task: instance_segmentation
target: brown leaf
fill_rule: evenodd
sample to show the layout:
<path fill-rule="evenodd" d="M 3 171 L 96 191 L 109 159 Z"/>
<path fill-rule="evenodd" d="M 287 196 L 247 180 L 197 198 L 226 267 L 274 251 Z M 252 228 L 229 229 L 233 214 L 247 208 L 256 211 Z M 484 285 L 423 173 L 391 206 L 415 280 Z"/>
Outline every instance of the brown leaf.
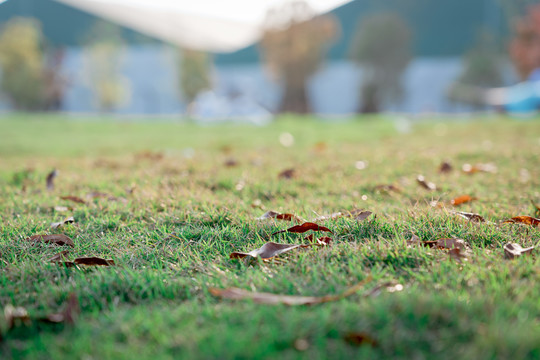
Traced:
<path fill-rule="evenodd" d="M 52 229 L 56 229 L 66 224 L 70 224 L 75 222 L 74 218 L 73 217 L 69 217 L 60 222 L 52 223 L 51 222 L 50 226 Z"/>
<path fill-rule="evenodd" d="M 343 336 L 343 339 L 347 342 L 352 345 L 358 346 L 363 345 L 369 345 L 373 347 L 374 347 L 378 346 L 378 342 L 370 335 L 364 332 L 349 332 Z"/>
<path fill-rule="evenodd" d="M 452 212 L 452 213 L 457 215 L 468 220 L 472 222 L 485 222 L 485 219 L 481 215 L 473 213 L 463 212 Z"/>
<path fill-rule="evenodd" d="M 409 241 L 407 241 L 407 245 L 410 246 L 421 245 L 427 247 L 431 247 L 429 248 L 436 246 L 437 242 L 436 240 L 434 241 L 423 241 L 418 237 L 414 233 Z"/>
<path fill-rule="evenodd" d="M 59 197 L 63 200 L 66 200 L 82 204 L 86 204 L 86 202 L 82 199 L 80 197 L 68 195 L 67 196 L 63 196 Z"/>
<path fill-rule="evenodd" d="M 467 259 L 466 251 L 465 251 L 460 248 L 453 248 L 448 251 L 449 256 L 453 259 L 461 263 L 462 261 Z"/>
<path fill-rule="evenodd" d="M 297 248 L 310 246 L 311 245 L 297 244 L 281 244 L 273 242 L 268 242 L 260 248 L 247 253 L 239 252 L 234 252 L 230 254 L 230 259 L 235 259 L 247 257 L 251 257 L 255 258 L 259 257 L 263 259 L 268 259 L 278 255 L 292 250 Z"/>
<path fill-rule="evenodd" d="M 452 171 L 453 169 L 452 165 L 447 161 L 445 161 L 441 163 L 439 167 L 439 173 L 448 173 Z"/>
<path fill-rule="evenodd" d="M 394 192 L 398 192 L 398 193 L 402 191 L 398 186 L 391 184 L 383 184 L 375 186 L 375 191 L 380 192 L 388 192 L 386 193 Z"/>
<path fill-rule="evenodd" d="M 453 249 L 459 249 L 464 250 L 466 249 L 466 245 L 465 241 L 461 239 L 451 238 L 444 238 L 446 239 L 441 239 L 437 240 L 436 245 L 439 249 L 448 249 L 446 250 Z"/>
<path fill-rule="evenodd" d="M 225 166 L 228 167 L 235 167 L 239 165 L 238 161 L 236 159 L 232 158 L 228 158 L 224 163 Z"/>
<path fill-rule="evenodd" d="M 51 191 L 54 190 L 54 181 L 58 173 L 56 169 L 54 169 L 47 175 L 46 180 L 46 184 L 47 190 Z"/>
<path fill-rule="evenodd" d="M 302 219 L 301 219 L 295 215 L 288 213 L 283 214 L 273 211 L 267 211 L 267 212 L 257 219 L 258 220 L 263 220 L 272 218 L 274 219 L 288 221 L 302 222 Z"/>
<path fill-rule="evenodd" d="M 309 222 L 307 222 L 300 225 L 297 225 L 285 230 L 282 230 L 274 233 L 271 235 L 274 235 L 285 232 L 299 233 L 303 233 L 310 230 L 317 231 L 323 231 L 332 233 L 332 231 L 325 227 Z"/>
<path fill-rule="evenodd" d="M 427 181 L 423 175 L 418 175 L 416 181 L 417 179 L 417 183 L 426 189 L 432 191 L 436 190 L 436 186 L 434 183 Z"/>
<path fill-rule="evenodd" d="M 209 292 L 214 296 L 229 299 L 237 300 L 252 299 L 255 303 L 276 305 L 277 304 L 282 304 L 290 306 L 301 305 L 310 305 L 335 301 L 339 300 L 352 295 L 359 291 L 364 285 L 372 280 L 371 275 L 359 283 L 351 287 L 344 292 L 338 295 L 314 296 L 301 296 L 283 295 L 268 293 L 261 293 L 253 292 L 237 288 L 220 289 L 216 288 L 209 288 Z"/>
<path fill-rule="evenodd" d="M 372 213 L 371 211 L 365 210 L 356 210 L 350 213 L 355 218 L 355 220 L 362 221 L 369 217 Z"/>
<path fill-rule="evenodd" d="M 503 223 L 517 223 L 529 225 L 534 226 L 540 226 L 540 219 L 528 216 L 517 216 L 510 219 L 503 221 Z"/>
<path fill-rule="evenodd" d="M 463 195 L 458 197 L 457 197 L 452 200 L 451 199 L 451 204 L 455 206 L 470 202 L 477 199 L 476 197 L 472 197 L 469 195 Z"/>
<path fill-rule="evenodd" d="M 38 235 L 30 236 L 32 237 L 26 239 L 27 241 L 40 242 L 55 244 L 61 246 L 65 245 L 69 246 L 74 247 L 74 243 L 72 239 L 65 235 L 61 234 L 54 234 L 50 235 Z"/>
<path fill-rule="evenodd" d="M 291 179 L 295 176 L 295 170 L 294 168 L 290 168 L 282 171 L 278 174 L 278 178 Z"/>
<path fill-rule="evenodd" d="M 80 257 L 82 258 L 77 258 L 73 261 L 76 265 L 97 266 L 110 266 L 115 265 L 115 264 L 114 260 L 110 259 L 105 259 L 97 257 Z"/>
<path fill-rule="evenodd" d="M 526 253 L 531 253 L 532 251 L 535 247 L 534 246 L 526 248 L 522 248 L 520 244 L 514 243 L 508 243 L 503 246 L 505 257 L 507 259 L 513 259 L 518 257 Z"/>
<path fill-rule="evenodd" d="M 65 250 L 61 252 L 52 256 L 51 258 L 47 259 L 47 262 L 58 262 L 64 260 L 66 255 L 69 253 L 69 250 Z"/>
<path fill-rule="evenodd" d="M 482 164 L 480 163 L 473 165 L 467 163 L 462 166 L 462 171 L 465 173 L 469 174 L 473 174 L 479 172 L 483 172 L 496 173 L 497 171 L 497 167 L 492 163 Z"/>

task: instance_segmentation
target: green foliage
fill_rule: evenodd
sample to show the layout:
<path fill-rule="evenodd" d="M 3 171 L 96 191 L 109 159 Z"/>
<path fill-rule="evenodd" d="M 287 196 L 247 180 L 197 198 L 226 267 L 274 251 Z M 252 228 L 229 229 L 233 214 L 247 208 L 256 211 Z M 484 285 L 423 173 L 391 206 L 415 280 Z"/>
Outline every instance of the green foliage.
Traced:
<path fill-rule="evenodd" d="M 36 110 L 42 107 L 44 103 L 44 83 L 43 44 L 43 40 L 39 23 L 35 20 L 27 18 L 14 18 L 5 23 L 0 36 L 0 64 L 2 71 L 0 86 L 2 90 L 9 98 L 16 109 L 23 110 Z"/>
<path fill-rule="evenodd" d="M 411 58 L 411 32 L 409 27 L 399 15 L 391 13 L 383 13 L 359 20 L 357 28 L 350 47 L 350 57 L 363 69 L 362 86 L 362 107 L 361 112 L 378 112 L 382 103 L 399 99 L 402 92 L 401 83 L 401 75 L 406 68 Z"/>
<path fill-rule="evenodd" d="M 116 25 L 98 19 L 90 30 L 83 42 L 85 45 L 83 55 L 88 79 L 88 83 L 94 95 L 96 104 L 101 111 L 112 111 L 129 98 L 129 82 L 121 75 L 122 57 L 124 43 L 121 34 L 120 28 Z"/>
<path fill-rule="evenodd" d="M 195 99 L 198 93 L 211 87 L 210 74 L 210 58 L 207 53 L 194 50 L 185 49 L 180 52 L 180 60 L 179 73 L 180 77 L 179 81 L 181 90 L 189 106 Z"/>

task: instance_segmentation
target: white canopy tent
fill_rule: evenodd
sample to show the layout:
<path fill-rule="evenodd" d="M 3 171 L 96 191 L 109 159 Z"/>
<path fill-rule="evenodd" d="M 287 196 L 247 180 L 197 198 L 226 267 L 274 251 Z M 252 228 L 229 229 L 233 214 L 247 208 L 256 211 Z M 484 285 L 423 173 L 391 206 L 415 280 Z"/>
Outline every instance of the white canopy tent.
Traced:
<path fill-rule="evenodd" d="M 262 33 L 262 26 L 268 10 L 281 6 L 287 2 L 283 0 L 55 0 L 60 2 L 128 27 L 145 34 L 182 47 L 213 52 L 232 52 L 253 44 L 259 39 Z M 316 14 L 325 13 L 352 0 L 308 0 L 306 1 Z"/>

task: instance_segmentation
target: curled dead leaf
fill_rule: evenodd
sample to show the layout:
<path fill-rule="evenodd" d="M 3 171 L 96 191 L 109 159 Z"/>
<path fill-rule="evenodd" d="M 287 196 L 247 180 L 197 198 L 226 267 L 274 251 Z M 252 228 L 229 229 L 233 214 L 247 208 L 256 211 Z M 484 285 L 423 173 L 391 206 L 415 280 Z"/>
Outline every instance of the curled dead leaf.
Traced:
<path fill-rule="evenodd" d="M 506 259 L 513 259 L 527 253 L 531 253 L 535 248 L 534 246 L 526 248 L 520 247 L 522 246 L 516 243 L 508 243 L 503 246 L 504 251 L 504 254 Z"/>
<path fill-rule="evenodd" d="M 268 242 L 260 248 L 247 253 L 239 252 L 234 252 L 230 254 L 230 259 L 237 259 L 246 257 L 250 257 L 255 258 L 259 257 L 263 259 L 268 259 L 297 248 L 310 246 L 311 245 L 297 244 L 281 244 L 273 242 Z"/>
<path fill-rule="evenodd" d="M 219 288 L 209 288 L 209 292 L 214 296 L 224 298 L 226 299 L 239 300 L 251 299 L 256 303 L 273 305 L 282 304 L 290 306 L 301 305 L 311 305 L 335 301 L 339 300 L 357 293 L 364 285 L 372 280 L 371 275 L 357 284 L 349 288 L 341 294 L 321 296 L 305 296 L 283 295 L 268 293 L 263 293 L 253 292 L 237 288 L 217 289 Z"/>
<path fill-rule="evenodd" d="M 464 250 L 460 248 L 453 248 L 448 251 L 449 257 L 461 263 L 463 261 L 461 260 L 466 260 L 467 258 L 466 250 Z"/>
<path fill-rule="evenodd" d="M 349 332 L 343 336 L 343 339 L 348 343 L 352 345 L 358 346 L 363 345 L 368 345 L 374 347 L 378 346 L 378 342 L 369 334 L 365 332 Z"/>
<path fill-rule="evenodd" d="M 461 195 L 463 196 L 459 196 L 451 200 L 451 204 L 455 206 L 456 206 L 473 201 L 478 199 L 476 197 L 472 197 L 469 195 Z"/>
<path fill-rule="evenodd" d="M 47 190 L 51 191 L 54 190 L 54 181 L 58 173 L 59 172 L 55 169 L 54 169 L 47 175 L 46 180 L 46 186 Z"/>
<path fill-rule="evenodd" d="M 60 222 L 54 222 L 50 224 L 50 226 L 52 229 L 56 229 L 62 226 L 67 224 L 71 224 L 75 222 L 75 221 L 74 217 L 69 217 Z"/>
<path fill-rule="evenodd" d="M 510 219 L 504 221 L 501 223 L 516 223 L 529 225 L 534 226 L 540 226 L 540 219 L 535 218 L 530 216 L 517 216 Z"/>
<path fill-rule="evenodd" d="M 273 235 L 274 235 L 285 232 L 298 233 L 302 233 L 306 232 L 310 230 L 315 231 L 323 231 L 332 233 L 332 231 L 326 227 L 318 225 L 314 223 L 310 222 L 307 222 L 302 224 L 294 226 L 285 230 L 278 231 L 272 234 Z"/>
<path fill-rule="evenodd" d="M 61 196 L 60 198 L 63 200 L 71 201 L 76 203 L 85 204 L 87 203 L 82 199 L 80 197 L 69 195 L 65 195 L 67 196 Z"/>
<path fill-rule="evenodd" d="M 453 169 L 452 165 L 447 161 L 445 161 L 441 163 L 439 167 L 439 173 L 448 173 L 452 171 Z"/>
<path fill-rule="evenodd" d="M 383 184 L 375 186 L 374 190 L 377 192 L 383 192 L 387 193 L 394 192 L 400 193 L 402 190 L 398 186 L 391 184 Z"/>
<path fill-rule="evenodd" d="M 454 211 L 452 213 L 468 220 L 472 222 L 484 222 L 486 221 L 485 218 L 478 214 L 465 212 L 460 212 Z"/>
<path fill-rule="evenodd" d="M 416 180 L 418 184 L 422 186 L 424 188 L 431 191 L 435 191 L 437 188 L 435 184 L 431 182 L 427 181 L 423 175 L 418 175 Z"/>
<path fill-rule="evenodd" d="M 461 239 L 451 238 L 444 238 L 446 239 L 441 239 L 437 240 L 436 245 L 437 248 L 442 249 L 459 249 L 464 250 L 468 247 L 465 241 Z"/>
<path fill-rule="evenodd" d="M 105 259 L 97 257 L 79 257 L 81 258 L 77 258 L 72 262 L 77 265 L 94 266 L 111 266 L 115 265 L 115 264 L 114 260 L 110 259 Z"/>
<path fill-rule="evenodd" d="M 273 211 L 268 211 L 261 216 L 256 220 L 274 219 L 287 221 L 302 222 L 302 218 L 301 220 L 298 216 L 288 213 L 283 214 Z"/>
<path fill-rule="evenodd" d="M 479 172 L 497 173 L 497 168 L 495 164 L 491 163 L 483 164 L 480 163 L 473 165 L 467 163 L 462 166 L 462 171 L 465 173 L 469 174 L 473 174 Z"/>
<path fill-rule="evenodd" d="M 55 244 L 61 246 L 65 245 L 69 246 L 74 247 L 74 243 L 72 239 L 65 235 L 61 234 L 54 234 L 50 235 L 38 235 L 30 236 L 32 237 L 26 239 L 27 241 L 40 242 Z"/>
<path fill-rule="evenodd" d="M 278 174 L 278 178 L 287 179 L 291 179 L 295 176 L 295 172 L 296 172 L 294 168 L 290 168 L 282 171 Z"/>

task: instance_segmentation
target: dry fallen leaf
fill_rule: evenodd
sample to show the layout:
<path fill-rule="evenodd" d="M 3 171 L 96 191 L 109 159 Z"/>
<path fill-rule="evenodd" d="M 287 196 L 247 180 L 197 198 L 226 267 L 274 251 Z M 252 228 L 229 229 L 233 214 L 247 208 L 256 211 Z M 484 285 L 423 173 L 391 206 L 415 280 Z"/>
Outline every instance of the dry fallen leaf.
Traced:
<path fill-rule="evenodd" d="M 503 246 L 505 257 L 505 258 L 509 259 L 513 259 L 518 257 L 526 253 L 531 253 L 532 251 L 535 247 L 534 246 L 526 248 L 522 248 L 520 244 L 514 243 L 508 243 Z"/>
<path fill-rule="evenodd" d="M 82 204 L 86 204 L 86 202 L 82 199 L 80 197 L 68 195 L 67 196 L 63 196 L 59 197 L 63 200 L 66 200 Z"/>
<path fill-rule="evenodd" d="M 304 240 L 308 240 L 309 242 L 314 243 L 317 245 L 325 246 L 330 244 L 333 240 L 331 237 L 327 237 L 327 236 L 316 239 L 313 235 L 312 233 L 304 238 Z"/>
<path fill-rule="evenodd" d="M 359 283 L 351 287 L 344 292 L 338 295 L 314 296 L 305 296 L 283 295 L 268 293 L 261 293 L 253 292 L 237 288 L 220 289 L 216 288 L 209 288 L 209 292 L 214 296 L 229 299 L 237 300 L 252 299 L 255 303 L 276 305 L 277 304 L 282 304 L 291 306 L 300 305 L 310 305 L 335 301 L 339 300 L 352 295 L 359 291 L 364 285 L 372 280 L 371 275 Z"/>
<path fill-rule="evenodd" d="M 452 200 L 451 199 L 451 204 L 455 206 L 456 206 L 473 201 L 478 199 L 476 197 L 472 197 L 469 195 L 463 195 L 458 197 L 457 197 Z"/>
<path fill-rule="evenodd" d="M 282 171 L 278 174 L 278 178 L 291 179 L 295 176 L 295 170 L 294 168 L 290 168 Z"/>
<path fill-rule="evenodd" d="M 232 158 L 228 158 L 224 163 L 225 166 L 228 167 L 234 167 L 239 165 L 238 161 L 236 159 Z"/>
<path fill-rule="evenodd" d="M 374 190 L 378 192 L 384 192 L 388 193 L 392 192 L 396 192 L 398 193 L 402 191 L 398 186 L 391 184 L 383 184 L 375 186 Z"/>
<path fill-rule="evenodd" d="M 278 255 L 292 250 L 297 248 L 304 247 L 308 247 L 311 245 L 297 244 L 281 244 L 273 242 L 268 242 L 260 248 L 247 253 L 239 252 L 234 252 L 230 254 L 230 259 L 235 259 L 247 257 L 251 257 L 255 258 L 259 257 L 263 259 L 268 259 Z"/>
<path fill-rule="evenodd" d="M 52 229 L 56 229 L 66 224 L 70 224 L 75 222 L 74 217 L 69 217 L 60 222 L 51 223 L 50 226 Z"/>
<path fill-rule="evenodd" d="M 461 239 L 451 238 L 447 238 L 443 239 L 438 239 L 435 245 L 440 249 L 456 249 L 465 250 L 467 246 L 466 245 L 465 241 Z"/>
<path fill-rule="evenodd" d="M 110 259 L 105 259 L 97 257 L 80 257 L 82 258 L 77 258 L 72 262 L 76 264 L 76 265 L 97 266 L 110 266 L 115 265 L 115 264 L 114 260 Z"/>
<path fill-rule="evenodd" d="M 356 210 L 352 212 L 351 213 L 352 217 L 356 218 L 355 219 L 355 220 L 362 221 L 369 217 L 372 213 L 371 211 L 365 210 Z"/>
<path fill-rule="evenodd" d="M 448 173 L 452 171 L 453 169 L 452 165 L 447 161 L 445 161 L 441 163 L 439 167 L 439 173 Z"/>
<path fill-rule="evenodd" d="M 361 345 L 369 345 L 373 347 L 377 347 L 378 343 L 372 336 L 367 333 L 363 332 L 349 332 L 343 336 L 343 339 L 347 342 L 352 345 L 360 346 Z"/>
<path fill-rule="evenodd" d="M 467 255 L 465 250 L 463 250 L 460 248 L 453 248 L 448 251 L 449 256 L 453 259 L 461 263 L 462 261 L 467 259 Z"/>
<path fill-rule="evenodd" d="M 46 184 L 47 190 L 51 191 L 52 190 L 54 189 L 54 181 L 58 173 L 56 169 L 54 169 L 47 175 L 46 180 Z"/>
<path fill-rule="evenodd" d="M 481 215 L 473 213 L 463 212 L 452 212 L 452 213 L 457 215 L 468 220 L 472 222 L 485 222 L 485 219 Z"/>
<path fill-rule="evenodd" d="M 32 237 L 26 239 L 27 241 L 40 242 L 55 244 L 61 246 L 65 245 L 69 246 L 74 247 L 74 243 L 72 239 L 65 235 L 61 234 L 54 234 L 50 235 L 38 235 L 30 236 Z"/>
<path fill-rule="evenodd" d="M 528 216 L 517 216 L 510 219 L 504 221 L 501 223 L 516 223 L 529 225 L 534 226 L 540 226 L 540 219 Z"/>
<path fill-rule="evenodd" d="M 256 220 L 274 219 L 288 221 L 302 222 L 302 219 L 301 219 L 295 215 L 288 213 L 283 214 L 273 211 L 268 211 Z"/>
<path fill-rule="evenodd" d="M 492 163 L 482 164 L 480 163 L 473 165 L 467 163 L 462 166 L 462 171 L 468 174 L 473 174 L 479 172 L 483 172 L 496 173 L 497 171 L 497 167 Z"/>
<path fill-rule="evenodd" d="M 436 186 L 434 183 L 427 181 L 423 175 L 418 175 L 416 181 L 417 179 L 417 183 L 426 189 L 432 191 L 436 190 Z"/>
<path fill-rule="evenodd" d="M 300 225 L 297 225 L 285 230 L 278 231 L 272 234 L 273 235 L 274 235 L 285 232 L 299 233 L 303 233 L 310 230 L 317 231 L 323 231 L 332 233 L 332 231 L 327 228 L 323 226 L 321 226 L 311 222 L 307 222 Z"/>

